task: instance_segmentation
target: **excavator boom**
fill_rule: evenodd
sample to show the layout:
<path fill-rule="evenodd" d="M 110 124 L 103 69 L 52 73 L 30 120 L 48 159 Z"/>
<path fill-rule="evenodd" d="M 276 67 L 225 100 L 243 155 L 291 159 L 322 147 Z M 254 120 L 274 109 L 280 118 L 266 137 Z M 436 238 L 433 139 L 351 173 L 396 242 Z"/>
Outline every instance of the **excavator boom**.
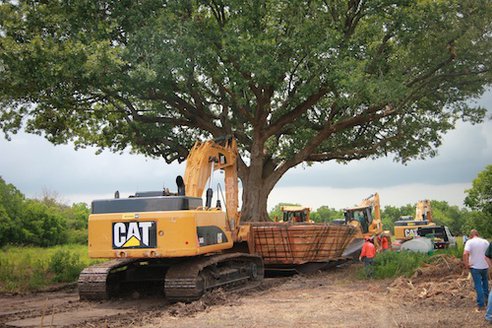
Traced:
<path fill-rule="evenodd" d="M 211 140 L 204 142 L 197 141 L 191 150 L 187 159 L 187 164 L 184 177 L 184 183 L 186 187 L 186 196 L 201 198 L 205 190 L 206 184 L 212 177 L 214 170 L 223 170 L 225 174 L 226 211 L 229 222 L 233 223 L 233 227 L 238 227 L 239 223 L 238 200 L 238 186 L 237 163 L 238 150 L 236 140 L 230 136 L 222 139 Z"/>

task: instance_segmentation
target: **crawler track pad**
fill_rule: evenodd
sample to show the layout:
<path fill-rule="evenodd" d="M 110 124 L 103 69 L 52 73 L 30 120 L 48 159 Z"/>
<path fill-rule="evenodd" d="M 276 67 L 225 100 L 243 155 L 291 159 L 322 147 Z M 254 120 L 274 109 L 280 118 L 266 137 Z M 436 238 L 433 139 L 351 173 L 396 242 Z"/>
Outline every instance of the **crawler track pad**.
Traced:
<path fill-rule="evenodd" d="M 189 302 L 197 300 L 205 293 L 215 288 L 234 289 L 238 288 L 243 289 L 249 286 L 254 287 L 264 278 L 264 266 L 261 258 L 257 256 L 240 253 L 229 253 L 201 257 L 192 259 L 174 266 L 169 269 L 166 275 L 165 282 L 165 294 L 167 299 L 173 302 Z"/>

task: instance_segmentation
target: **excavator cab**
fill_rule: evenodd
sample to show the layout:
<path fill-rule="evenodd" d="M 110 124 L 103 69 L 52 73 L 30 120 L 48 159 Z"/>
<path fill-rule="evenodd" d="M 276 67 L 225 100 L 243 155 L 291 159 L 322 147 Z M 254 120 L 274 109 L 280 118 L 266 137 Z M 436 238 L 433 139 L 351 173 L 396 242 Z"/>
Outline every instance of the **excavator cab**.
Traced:
<path fill-rule="evenodd" d="M 360 225 L 362 233 L 369 233 L 369 227 L 373 221 L 372 211 L 372 207 L 360 207 L 358 208 L 344 209 L 345 224 L 350 224 L 353 220 L 357 221 Z"/>
<path fill-rule="evenodd" d="M 283 206 L 281 207 L 282 215 L 282 222 L 299 223 L 306 222 L 310 222 L 310 209 L 299 206 Z"/>

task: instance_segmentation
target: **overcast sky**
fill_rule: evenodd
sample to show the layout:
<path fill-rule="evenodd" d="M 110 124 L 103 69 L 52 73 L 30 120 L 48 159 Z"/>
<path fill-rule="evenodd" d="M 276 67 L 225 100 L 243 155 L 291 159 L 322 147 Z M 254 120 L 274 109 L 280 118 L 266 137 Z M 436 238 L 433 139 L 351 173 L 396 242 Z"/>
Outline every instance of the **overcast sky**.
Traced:
<path fill-rule="evenodd" d="M 492 121 L 488 120 L 482 124 L 476 125 L 460 122 L 455 129 L 446 135 L 437 157 L 423 161 L 414 161 L 405 166 L 388 158 L 355 161 L 345 165 L 334 163 L 319 163 L 309 167 L 299 167 L 288 172 L 282 179 L 271 194 L 268 203 L 269 209 L 281 202 L 299 203 L 315 209 L 322 205 L 327 205 L 338 209 L 354 205 L 374 192 L 380 192 L 382 207 L 387 205 L 402 206 L 426 198 L 446 201 L 454 205 L 463 206 L 465 190 L 471 187 L 471 182 L 486 165 L 492 164 Z M 40 136 L 22 133 L 13 136 L 10 142 L 0 137 L 0 177 L 12 184 L 28 197 L 40 197 L 44 190 L 55 192 L 68 204 L 81 201 L 89 203 L 92 199 L 111 198 L 115 190 L 119 190 L 123 198 L 137 191 L 160 190 L 164 185 L 172 190 L 176 189 L 174 182 L 176 176 L 184 173 L 184 164 L 167 165 L 163 160 L 147 158 L 141 155 L 103 153 L 97 156 L 93 148 L 75 151 L 72 145 L 54 146 Z M 482 97 L 479 103 L 492 113 L 492 91 Z"/>

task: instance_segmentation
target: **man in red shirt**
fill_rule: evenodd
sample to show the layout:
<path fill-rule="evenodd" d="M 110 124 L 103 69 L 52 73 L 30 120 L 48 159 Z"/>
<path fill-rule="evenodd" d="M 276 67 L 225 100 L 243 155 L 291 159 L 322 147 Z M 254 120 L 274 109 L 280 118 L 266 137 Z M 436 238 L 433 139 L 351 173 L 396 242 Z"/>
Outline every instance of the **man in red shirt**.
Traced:
<path fill-rule="evenodd" d="M 376 254 L 376 249 L 372 241 L 372 238 L 368 237 L 366 237 L 359 258 L 359 260 L 364 262 L 365 270 L 367 278 L 368 277 L 372 277 L 374 269 L 373 268 L 374 262 L 374 258 Z"/>
<path fill-rule="evenodd" d="M 383 233 L 382 233 L 379 238 L 380 238 L 381 251 L 384 252 L 388 250 L 389 250 L 389 239 L 387 235 Z"/>

